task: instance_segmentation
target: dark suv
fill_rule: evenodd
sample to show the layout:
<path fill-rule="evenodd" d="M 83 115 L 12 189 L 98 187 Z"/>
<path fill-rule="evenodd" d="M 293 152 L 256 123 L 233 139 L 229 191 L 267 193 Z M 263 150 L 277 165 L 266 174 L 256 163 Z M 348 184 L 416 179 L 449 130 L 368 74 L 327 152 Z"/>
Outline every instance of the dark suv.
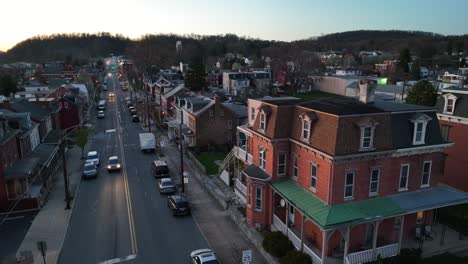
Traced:
<path fill-rule="evenodd" d="M 173 216 L 182 215 L 189 215 L 191 212 L 190 205 L 188 201 L 184 195 L 173 195 L 168 197 L 168 207 L 172 210 Z"/>

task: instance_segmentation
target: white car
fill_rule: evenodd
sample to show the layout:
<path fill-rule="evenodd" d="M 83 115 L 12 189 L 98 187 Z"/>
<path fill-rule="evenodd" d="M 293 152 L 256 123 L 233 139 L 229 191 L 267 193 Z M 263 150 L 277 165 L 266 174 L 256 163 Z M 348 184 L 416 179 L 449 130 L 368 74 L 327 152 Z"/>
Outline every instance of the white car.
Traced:
<path fill-rule="evenodd" d="M 109 156 L 107 168 L 109 172 L 116 170 L 120 171 L 121 167 L 121 165 L 117 156 L 111 156 L 110 158 Z"/>
<path fill-rule="evenodd" d="M 190 256 L 193 264 L 219 264 L 218 259 L 217 261 L 216 255 L 212 250 L 208 249 L 198 249 L 200 250 L 196 250 L 190 253 Z"/>
<path fill-rule="evenodd" d="M 97 166 L 99 166 L 100 162 L 99 156 L 97 151 L 90 151 L 89 153 L 88 151 L 87 157 L 85 163 L 93 163 Z"/>
<path fill-rule="evenodd" d="M 97 115 L 98 118 L 104 118 L 105 116 L 104 111 L 99 111 Z"/>
<path fill-rule="evenodd" d="M 110 92 L 109 95 L 109 97 L 114 97 L 116 95 L 112 92 Z"/>

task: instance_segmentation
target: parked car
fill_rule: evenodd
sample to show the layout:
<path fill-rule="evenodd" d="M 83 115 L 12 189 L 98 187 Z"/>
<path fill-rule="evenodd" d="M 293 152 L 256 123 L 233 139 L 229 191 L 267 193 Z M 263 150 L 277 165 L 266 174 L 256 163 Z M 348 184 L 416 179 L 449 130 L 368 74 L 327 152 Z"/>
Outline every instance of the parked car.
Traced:
<path fill-rule="evenodd" d="M 168 207 L 172 210 L 173 216 L 182 215 L 189 215 L 191 212 L 190 205 L 185 195 L 173 195 L 168 197 L 168 201 L 167 203 Z"/>
<path fill-rule="evenodd" d="M 208 249 L 198 249 L 200 250 L 196 250 L 190 253 L 190 256 L 193 264 L 219 264 L 216 255 L 212 250 Z"/>
<path fill-rule="evenodd" d="M 82 170 L 82 175 L 83 179 L 94 178 L 96 178 L 98 174 L 97 169 L 95 164 L 91 162 L 87 163 L 85 163 Z"/>
<path fill-rule="evenodd" d="M 127 106 L 128 108 L 133 107 L 133 103 L 131 101 L 127 101 Z"/>
<path fill-rule="evenodd" d="M 121 165 L 117 156 L 111 156 L 110 158 L 109 156 L 108 162 L 107 169 L 109 172 L 114 171 L 120 171 L 121 167 Z"/>
<path fill-rule="evenodd" d="M 105 115 L 104 111 L 99 111 L 97 115 L 98 118 L 104 118 L 105 116 Z"/>
<path fill-rule="evenodd" d="M 85 163 L 92 163 L 96 165 L 97 166 L 99 166 L 100 162 L 99 155 L 97 151 L 90 151 L 89 153 L 88 151 L 87 157 Z"/>
<path fill-rule="evenodd" d="M 160 180 L 158 186 L 160 194 L 171 194 L 175 193 L 176 189 L 175 185 L 172 180 L 171 178 L 164 178 Z"/>
<path fill-rule="evenodd" d="M 152 175 L 156 178 L 160 178 L 169 177 L 169 169 L 167 165 L 166 161 L 162 160 L 156 160 L 152 162 L 151 167 Z"/>
<path fill-rule="evenodd" d="M 132 116 L 137 115 L 137 111 L 135 109 L 131 109 L 130 111 L 130 115 Z"/>
<path fill-rule="evenodd" d="M 109 95 L 109 97 L 114 97 L 116 95 L 112 92 L 110 92 Z"/>
<path fill-rule="evenodd" d="M 139 122 L 140 121 L 138 115 L 133 115 L 132 118 L 132 122 Z"/>

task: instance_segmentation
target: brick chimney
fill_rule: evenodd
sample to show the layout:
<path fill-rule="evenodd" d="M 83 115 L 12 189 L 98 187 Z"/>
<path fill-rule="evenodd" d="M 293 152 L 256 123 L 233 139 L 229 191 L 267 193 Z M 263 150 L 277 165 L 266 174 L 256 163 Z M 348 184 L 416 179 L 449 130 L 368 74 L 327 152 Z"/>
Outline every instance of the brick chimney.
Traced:
<path fill-rule="evenodd" d="M 372 80 L 360 80 L 359 87 L 359 101 L 366 104 L 373 103 L 374 101 L 374 97 L 376 85 L 376 82 Z"/>

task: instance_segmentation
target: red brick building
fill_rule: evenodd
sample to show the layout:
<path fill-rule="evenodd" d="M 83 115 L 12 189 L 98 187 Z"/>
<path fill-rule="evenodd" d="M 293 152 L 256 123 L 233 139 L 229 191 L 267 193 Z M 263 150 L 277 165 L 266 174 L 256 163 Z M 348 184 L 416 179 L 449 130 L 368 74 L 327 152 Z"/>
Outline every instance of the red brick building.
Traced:
<path fill-rule="evenodd" d="M 444 140 L 454 143 L 454 145 L 444 150 L 447 155 L 445 161 L 445 173 L 442 181 L 454 187 L 462 190 L 468 193 L 468 177 L 466 177 L 466 173 L 468 170 L 468 157 L 467 153 L 468 147 L 468 142 L 467 138 L 468 134 L 468 89 L 466 89 L 455 87 L 451 87 L 444 90 L 442 94 L 438 99 L 436 106 L 438 110 L 438 115 L 442 136 Z"/>
<path fill-rule="evenodd" d="M 236 188 L 240 186 L 246 194 L 246 221 L 254 227 L 280 230 L 288 236 L 298 250 L 302 250 L 311 256 L 315 263 L 328 263 L 331 258 L 340 258 L 350 264 L 375 260 L 377 256 L 386 257 L 397 255 L 405 240 L 414 240 L 417 233 L 433 223 L 433 209 L 468 202 L 468 195 L 442 184 L 438 184 L 443 173 L 444 149 L 451 144 L 442 139 L 435 109 L 421 106 L 373 101 L 371 90 L 365 83 L 361 85 L 360 101 L 345 97 L 323 98 L 305 102 L 292 98 L 271 98 L 260 100 L 248 99 L 249 125 L 238 127 L 239 137 L 235 155 L 244 162 L 244 169 L 236 181 Z"/>
<path fill-rule="evenodd" d="M 0 115 L 0 172 L 0 211 L 6 211 L 8 203 L 8 194 L 6 190 L 7 184 L 5 177 L 5 170 L 9 167 L 18 159 L 19 159 L 19 155 L 16 141 L 16 137 L 20 130 L 10 128 L 8 124 L 8 120 L 1 117 Z"/>

